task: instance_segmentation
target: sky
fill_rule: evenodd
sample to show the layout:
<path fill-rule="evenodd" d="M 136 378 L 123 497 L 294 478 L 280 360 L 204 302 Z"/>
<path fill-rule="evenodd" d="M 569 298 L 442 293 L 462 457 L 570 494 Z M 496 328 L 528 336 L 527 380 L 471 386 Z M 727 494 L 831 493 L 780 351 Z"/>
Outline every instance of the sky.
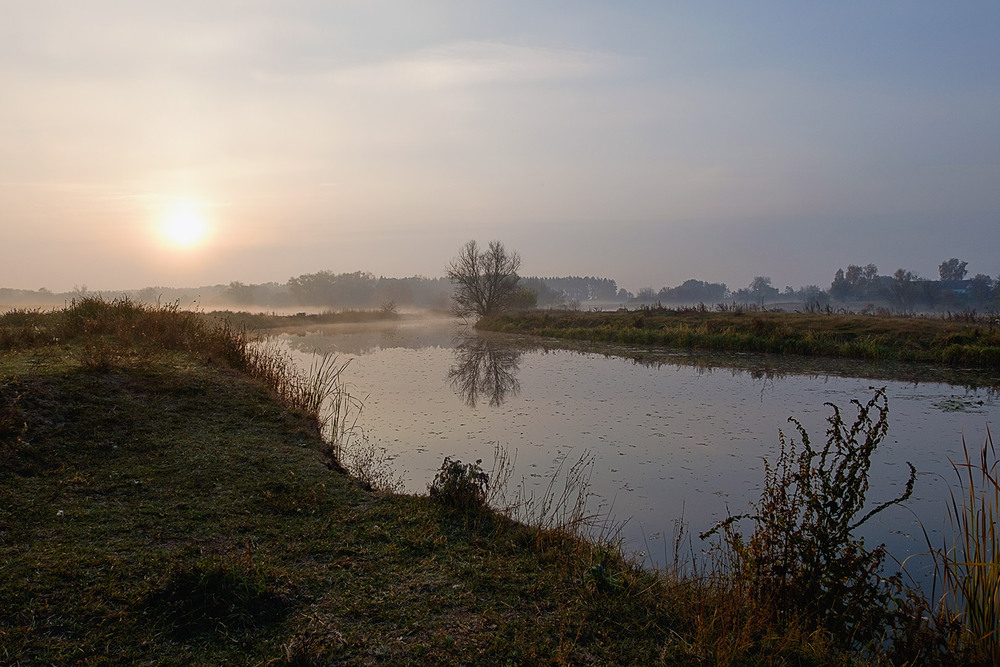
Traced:
<path fill-rule="evenodd" d="M 973 274 L 1000 272 L 1000 2 L 848 1 L 829 3 L 758 1 L 339 0 L 225 1 L 0 0 L 0 287 L 104 290 L 284 281 L 306 273 L 365 271 L 384 276 L 440 276 L 466 240 L 499 240 L 522 256 L 522 275 L 610 277 L 627 289 L 673 286 L 691 278 L 745 288 L 756 275 L 770 276 L 774 286 L 829 285 L 837 268 L 874 262 L 884 275 L 901 267 L 934 279 L 941 261 L 958 256 Z"/>

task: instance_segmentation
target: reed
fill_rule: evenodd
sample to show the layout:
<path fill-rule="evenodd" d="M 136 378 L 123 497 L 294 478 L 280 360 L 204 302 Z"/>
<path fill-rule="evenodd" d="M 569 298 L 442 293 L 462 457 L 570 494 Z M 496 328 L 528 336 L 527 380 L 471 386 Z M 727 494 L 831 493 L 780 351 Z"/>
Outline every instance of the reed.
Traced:
<path fill-rule="evenodd" d="M 946 618 L 954 621 L 957 634 L 952 639 L 992 664 L 1000 664 L 1000 535 L 995 524 L 1000 516 L 1000 482 L 998 478 L 999 460 L 988 430 L 987 437 L 976 458 L 971 455 L 963 437 L 964 461 L 952 463 L 959 481 L 959 493 L 952 492 L 948 509 L 952 528 L 957 536 L 952 547 L 935 551 L 938 569 L 944 588 L 942 600 Z"/>

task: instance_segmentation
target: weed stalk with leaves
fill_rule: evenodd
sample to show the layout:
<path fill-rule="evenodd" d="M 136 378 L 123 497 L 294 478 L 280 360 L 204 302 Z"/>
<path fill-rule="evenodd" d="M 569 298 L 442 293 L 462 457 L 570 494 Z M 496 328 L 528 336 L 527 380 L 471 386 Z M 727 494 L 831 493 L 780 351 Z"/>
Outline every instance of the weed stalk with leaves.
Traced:
<path fill-rule="evenodd" d="M 800 446 L 779 431 L 780 451 L 776 464 L 765 462 L 765 487 L 751 513 L 729 517 L 702 535 L 703 539 L 719 533 L 723 536 L 723 557 L 735 580 L 743 583 L 754 598 L 772 605 L 780 614 L 794 614 L 810 618 L 844 644 L 870 645 L 881 640 L 883 632 L 894 624 L 902 575 L 883 576 L 882 567 L 887 554 L 883 544 L 869 550 L 853 531 L 886 508 L 903 502 L 911 495 L 916 471 L 909 462 L 910 475 L 902 494 L 865 511 L 872 455 L 888 430 L 888 401 L 883 387 L 865 405 L 854 399 L 859 415 L 848 427 L 839 408 L 833 404 L 825 446 L 815 448 L 800 421 L 788 418 L 800 435 Z M 743 519 L 754 524 L 749 537 L 745 537 L 737 525 Z"/>

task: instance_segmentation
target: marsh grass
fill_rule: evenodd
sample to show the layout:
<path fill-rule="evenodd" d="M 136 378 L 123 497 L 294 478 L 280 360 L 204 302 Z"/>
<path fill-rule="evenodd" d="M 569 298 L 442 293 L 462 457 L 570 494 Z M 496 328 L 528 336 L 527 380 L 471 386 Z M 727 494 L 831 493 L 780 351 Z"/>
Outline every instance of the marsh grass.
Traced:
<path fill-rule="evenodd" d="M 540 490 L 529 489 L 528 481 L 523 478 L 513 488 L 511 482 L 516 466 L 516 451 L 512 454 L 501 442 L 493 444 L 493 462 L 488 471 L 482 467 L 482 458 L 468 464 L 447 456 L 428 487 L 429 495 L 444 504 L 465 511 L 495 513 L 513 522 L 550 536 L 563 535 L 605 546 L 617 544 L 622 526 L 614 521 L 609 512 L 602 512 L 591 507 L 593 496 L 590 485 L 595 459 L 593 453 L 584 450 L 574 462 L 569 463 L 569 454 L 562 456 Z"/>
<path fill-rule="evenodd" d="M 389 455 L 386 448 L 373 439 L 359 428 L 355 428 L 339 440 L 339 452 L 336 459 L 337 466 L 349 475 L 367 490 L 394 493 L 403 493 L 404 483 L 401 474 L 394 468 L 392 459 Z"/>
<path fill-rule="evenodd" d="M 336 422 L 338 414 L 328 412 L 328 403 L 349 400 L 340 376 L 349 363 L 340 361 L 334 355 L 322 355 L 315 360 L 307 372 L 300 371 L 291 356 L 279 347 L 273 339 L 260 338 L 251 335 L 242 330 L 234 330 L 226 323 L 216 329 L 235 341 L 234 360 L 236 365 L 276 393 L 289 408 L 301 411 L 318 422 L 321 428 Z"/>
<path fill-rule="evenodd" d="M 583 452 L 576 461 L 568 464 L 568 454 L 561 457 L 554 471 L 549 477 L 543 490 L 539 494 L 529 488 L 525 479 L 515 489 L 512 501 L 505 509 L 513 519 L 542 530 L 560 531 L 581 535 L 589 534 L 601 541 L 612 539 L 620 531 L 612 527 L 614 522 L 589 506 L 593 495 L 590 488 L 590 480 L 593 473 L 595 458 L 591 452 Z"/>
<path fill-rule="evenodd" d="M 994 317 L 957 318 L 953 317 L 917 317 L 886 313 L 868 315 L 832 312 L 780 312 L 763 309 L 729 308 L 715 312 L 694 308 L 652 308 L 647 310 L 608 312 L 533 311 L 482 318 L 475 324 L 480 329 L 566 339 L 630 345 L 859 359 L 873 361 L 927 362 L 956 367 L 996 370 L 1000 367 L 1000 330 Z"/>
<path fill-rule="evenodd" d="M 1000 482 L 997 475 L 1000 464 L 989 432 L 976 457 L 971 454 L 963 438 L 964 461 L 952 463 L 959 482 L 959 496 L 952 492 L 948 509 L 952 528 L 956 535 L 953 546 L 935 550 L 936 561 L 944 589 L 942 603 L 945 618 L 954 621 L 952 641 L 967 648 L 989 663 L 1000 664 L 1000 534 L 997 530 L 997 521 L 1000 517 Z"/>

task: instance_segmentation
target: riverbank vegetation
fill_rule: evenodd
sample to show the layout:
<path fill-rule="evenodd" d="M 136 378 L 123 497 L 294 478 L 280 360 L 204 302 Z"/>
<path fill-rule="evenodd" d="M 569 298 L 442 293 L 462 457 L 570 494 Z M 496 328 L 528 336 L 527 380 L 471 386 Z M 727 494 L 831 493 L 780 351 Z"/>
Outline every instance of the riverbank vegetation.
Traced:
<path fill-rule="evenodd" d="M 571 340 L 579 340 L 626 345 L 849 358 L 876 361 L 926 362 L 957 367 L 1000 370 L 1000 319 L 994 316 L 958 315 L 921 317 L 888 313 L 868 314 L 843 313 L 830 310 L 807 312 L 779 312 L 756 307 L 726 306 L 713 310 L 703 306 L 686 308 L 649 307 L 613 312 L 590 312 L 554 310 L 509 313 L 480 319 L 477 324 L 479 329 Z"/>
<path fill-rule="evenodd" d="M 594 536 L 585 529 L 596 524 L 569 492 L 538 501 L 544 513 L 523 515 L 513 504 L 484 502 L 503 481 L 502 464 L 491 474 L 474 464 L 446 460 L 428 495 L 412 496 L 380 490 L 345 473 L 342 460 L 348 432 L 319 407 L 343 399 L 336 360 L 328 359 L 308 378 L 242 329 L 175 308 L 83 299 L 58 312 L 12 311 L 0 316 L 0 559 L 0 662 L 8 664 L 608 664 L 988 664 L 978 638 L 927 603 L 876 599 L 892 618 L 846 634 L 824 620 L 832 609 L 786 604 L 752 567 L 726 567 L 727 557 L 752 566 L 760 532 L 743 539 L 730 523 L 716 564 L 692 561 L 658 573 L 643 568 L 620 551 L 612 531 Z M 845 542 L 847 562 L 868 566 L 854 542 Z M 765 570 L 767 577 L 795 576 L 798 560 L 790 558 L 787 571 Z M 880 581 L 881 573 L 871 568 L 862 584 Z M 871 427 L 866 412 L 857 433 Z M 795 538 L 807 547 L 808 528 Z"/>
<path fill-rule="evenodd" d="M 330 325 L 347 324 L 362 324 L 376 322 L 394 321 L 400 319 L 398 308 L 394 302 L 386 302 L 377 309 L 351 309 L 313 313 L 300 312 L 292 314 L 222 310 L 214 310 L 204 313 L 204 317 L 210 321 L 227 323 L 231 327 L 255 332 L 299 329 Z"/>

